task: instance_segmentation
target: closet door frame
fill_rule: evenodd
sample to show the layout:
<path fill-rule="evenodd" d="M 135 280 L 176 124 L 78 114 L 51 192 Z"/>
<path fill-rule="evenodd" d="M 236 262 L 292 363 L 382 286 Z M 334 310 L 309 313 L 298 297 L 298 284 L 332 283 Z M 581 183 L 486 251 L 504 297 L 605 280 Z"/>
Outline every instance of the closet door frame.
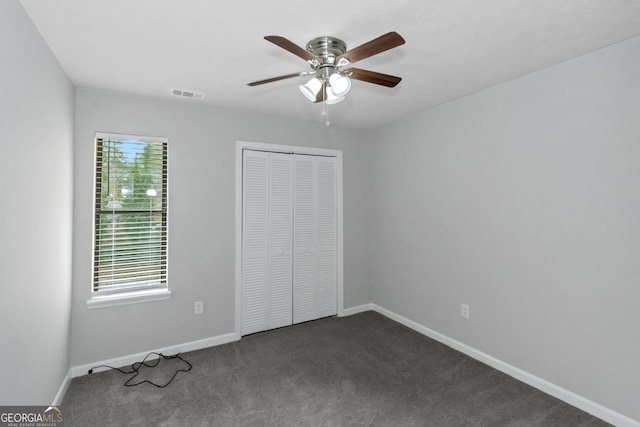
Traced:
<path fill-rule="evenodd" d="M 336 250 L 337 316 L 344 316 L 343 267 L 343 196 L 342 151 L 329 149 L 261 143 L 256 142 L 236 141 L 236 191 L 235 234 L 236 238 L 235 265 L 235 334 L 237 339 L 241 339 L 242 331 L 242 238 L 243 217 L 242 206 L 243 150 L 251 150 L 273 152 L 277 153 L 300 154 L 332 157 L 336 158 L 336 180 L 337 185 L 336 202 Z"/>

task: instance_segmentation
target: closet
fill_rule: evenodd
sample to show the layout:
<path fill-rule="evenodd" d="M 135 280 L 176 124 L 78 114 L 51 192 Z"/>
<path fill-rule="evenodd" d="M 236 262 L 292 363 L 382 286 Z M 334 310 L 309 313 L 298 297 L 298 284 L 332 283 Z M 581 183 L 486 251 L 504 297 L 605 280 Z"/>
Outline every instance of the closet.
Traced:
<path fill-rule="evenodd" d="M 243 150 L 242 181 L 242 231 L 241 326 L 243 335 L 298 323 L 333 315 L 337 313 L 337 165 L 335 157 L 250 150 Z"/>

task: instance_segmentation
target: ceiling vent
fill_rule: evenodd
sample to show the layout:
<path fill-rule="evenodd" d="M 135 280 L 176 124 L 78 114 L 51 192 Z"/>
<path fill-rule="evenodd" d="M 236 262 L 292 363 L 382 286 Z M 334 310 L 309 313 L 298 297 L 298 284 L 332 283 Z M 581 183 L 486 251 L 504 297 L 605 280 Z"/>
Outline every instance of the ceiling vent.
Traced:
<path fill-rule="evenodd" d="M 200 93 L 186 90 L 174 89 L 172 89 L 171 94 L 175 96 L 193 99 L 200 100 L 204 99 L 204 93 Z"/>

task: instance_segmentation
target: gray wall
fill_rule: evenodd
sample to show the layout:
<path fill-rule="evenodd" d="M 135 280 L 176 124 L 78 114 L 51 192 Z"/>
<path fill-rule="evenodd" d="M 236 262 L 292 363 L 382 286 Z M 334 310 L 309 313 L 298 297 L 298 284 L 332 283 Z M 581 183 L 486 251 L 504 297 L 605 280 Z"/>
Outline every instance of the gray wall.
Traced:
<path fill-rule="evenodd" d="M 0 157 L 0 318 L 0 405 L 19 404 L 48 405 L 52 402 L 69 369 L 69 319 L 71 295 L 72 173 L 74 88 L 18 2 L 14 0 L 0 1 L 0 143 L 3 151 Z"/>
<path fill-rule="evenodd" d="M 370 302 L 366 269 L 366 223 L 363 219 L 367 202 L 368 176 L 368 153 L 361 132 L 325 126 L 318 110 L 318 121 L 307 123 L 207 106 L 187 101 L 170 101 L 78 89 L 76 99 L 76 124 L 74 160 L 74 216 L 72 337 L 71 362 L 75 366 L 234 332 L 235 272 L 235 148 L 236 140 L 338 149 L 343 150 L 344 176 L 344 272 L 345 308 Z M 173 294 L 170 300 L 88 310 L 86 305 L 91 284 L 92 218 L 94 135 L 96 131 L 167 137 L 169 141 L 169 283 Z M 205 315 L 194 317 L 193 306 L 195 300 L 204 300 Z"/>
<path fill-rule="evenodd" d="M 640 66 L 640 38 L 636 38 L 526 76 L 405 119 L 376 131 L 372 157 L 373 185 L 369 274 L 374 303 L 546 380 L 635 419 L 640 419 L 640 309 Z M 464 320 L 460 315 L 460 303 L 471 305 L 471 320 Z"/>

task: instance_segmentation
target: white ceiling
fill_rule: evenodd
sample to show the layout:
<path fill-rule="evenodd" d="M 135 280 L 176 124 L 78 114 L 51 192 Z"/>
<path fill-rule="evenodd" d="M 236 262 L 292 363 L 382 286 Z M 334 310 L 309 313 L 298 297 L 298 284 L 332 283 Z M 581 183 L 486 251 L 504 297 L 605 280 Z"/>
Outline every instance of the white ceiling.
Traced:
<path fill-rule="evenodd" d="M 178 102 L 194 102 L 275 114 L 296 119 L 323 122 L 321 105 L 308 102 L 297 88 L 305 78 L 293 78 L 255 87 L 245 86 L 249 82 L 310 69 L 306 61 L 262 39 L 266 35 L 282 35 L 303 48 L 310 39 L 319 36 L 333 36 L 343 39 L 350 49 L 389 31 L 398 31 L 405 39 L 407 44 L 358 62 L 357 67 L 399 76 L 404 80 L 393 89 L 355 80 L 345 101 L 330 107 L 331 124 L 359 128 L 371 128 L 640 34 L 640 0 L 324 0 L 316 3 L 284 0 L 20 0 L 24 7 L 74 84 L 79 87 L 174 99 Z M 181 100 L 169 94 L 175 88 L 206 93 L 203 101 Z"/>

